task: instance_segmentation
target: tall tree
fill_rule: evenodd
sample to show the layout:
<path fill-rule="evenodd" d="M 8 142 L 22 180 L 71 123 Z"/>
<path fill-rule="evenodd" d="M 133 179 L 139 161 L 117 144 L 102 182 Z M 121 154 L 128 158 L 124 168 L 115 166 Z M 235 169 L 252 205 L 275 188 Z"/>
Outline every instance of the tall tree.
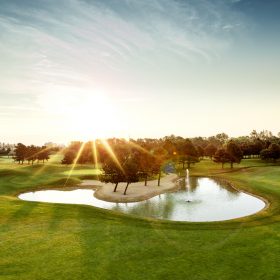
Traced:
<path fill-rule="evenodd" d="M 41 146 L 43 147 L 40 147 L 38 153 L 37 152 L 37 157 L 38 161 L 43 161 L 43 163 L 46 161 L 48 161 L 50 154 L 50 149 L 45 146 Z"/>
<path fill-rule="evenodd" d="M 139 181 L 140 176 L 139 171 L 139 160 L 140 160 L 138 151 L 126 143 L 116 141 L 119 143 L 111 144 L 111 148 L 114 156 L 109 152 L 105 154 L 102 160 L 103 175 L 100 177 L 101 181 L 108 183 L 109 182 L 115 184 L 114 190 L 112 191 L 116 192 L 119 182 L 126 182 L 127 184 L 124 191 L 124 195 L 126 195 L 129 184 Z"/>
<path fill-rule="evenodd" d="M 19 163 L 23 164 L 24 160 L 26 159 L 27 153 L 27 148 L 24 144 L 20 143 L 18 143 L 15 148 L 15 151 L 14 160 L 18 162 Z"/>
<path fill-rule="evenodd" d="M 230 156 L 226 150 L 225 148 L 221 148 L 217 150 L 213 158 L 213 161 L 217 163 L 221 163 L 222 164 L 222 168 L 224 168 L 224 164 L 230 162 L 231 160 Z"/>
<path fill-rule="evenodd" d="M 158 174 L 158 186 L 160 186 L 161 174 L 161 169 L 163 164 L 167 157 L 167 152 L 163 147 L 159 146 L 152 150 L 152 153 L 155 159 L 152 166 L 151 171 L 152 173 L 157 174 Z"/>
<path fill-rule="evenodd" d="M 125 172 L 125 179 L 126 183 L 127 183 L 123 194 L 126 195 L 129 184 L 140 181 L 139 180 L 140 176 L 138 169 L 139 167 L 139 162 L 137 162 L 139 158 L 136 156 L 139 154 L 135 153 L 130 153 L 130 154 L 126 160 L 123 165 L 123 168 Z"/>
<path fill-rule="evenodd" d="M 206 146 L 205 151 L 205 155 L 211 158 L 212 159 L 215 154 L 217 150 L 217 148 L 214 144 L 210 143 Z"/>
<path fill-rule="evenodd" d="M 242 151 L 238 145 L 233 141 L 232 140 L 228 142 L 226 146 L 226 152 L 229 154 L 230 158 L 230 162 L 231 168 L 233 168 L 233 164 L 236 163 L 240 163 L 243 157 L 243 155 Z"/>
<path fill-rule="evenodd" d="M 227 134 L 223 133 L 220 133 L 216 135 L 216 139 L 220 142 L 221 145 L 223 145 L 228 141 L 229 137 Z"/>
<path fill-rule="evenodd" d="M 190 164 L 195 163 L 199 161 L 199 157 L 197 149 L 195 147 L 189 139 L 185 139 L 185 140 L 179 142 L 177 148 L 178 152 L 178 156 L 179 162 L 181 162 L 183 166 L 183 170 L 185 168 L 185 164 L 187 164 L 187 168 L 190 168 Z"/>
<path fill-rule="evenodd" d="M 199 146 L 196 147 L 198 155 L 199 158 L 203 158 L 205 154 L 204 148 L 203 147 L 199 145 Z"/>
<path fill-rule="evenodd" d="M 147 186 L 147 183 L 148 177 L 154 175 L 155 171 L 155 166 L 157 163 L 156 158 L 151 152 L 151 151 L 144 150 L 140 150 L 138 153 L 139 161 L 139 167 L 138 167 L 141 177 L 143 177 L 145 182 L 145 186 Z"/>
<path fill-rule="evenodd" d="M 115 184 L 114 190 L 112 191 L 116 192 L 117 190 L 118 184 L 125 181 L 125 176 L 124 172 L 116 163 L 113 159 L 108 156 L 109 157 L 103 158 L 102 165 L 103 172 L 102 176 L 99 177 L 102 182 Z"/>
<path fill-rule="evenodd" d="M 260 154 L 261 159 L 264 160 L 268 160 L 273 159 L 271 160 L 275 161 L 280 158 L 280 146 L 278 144 L 274 144 L 274 143 L 270 145 L 269 148 L 265 149 L 262 150 Z"/>

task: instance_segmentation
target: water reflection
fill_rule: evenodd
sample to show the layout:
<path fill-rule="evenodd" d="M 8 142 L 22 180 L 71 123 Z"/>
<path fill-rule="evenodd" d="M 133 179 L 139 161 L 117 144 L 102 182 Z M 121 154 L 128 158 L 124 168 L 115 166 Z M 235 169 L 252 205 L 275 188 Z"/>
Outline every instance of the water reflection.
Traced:
<path fill-rule="evenodd" d="M 255 213 L 264 208 L 265 204 L 263 201 L 253 196 L 240 192 L 233 188 L 226 182 L 214 180 L 209 178 L 190 177 L 186 180 L 180 180 L 181 189 L 173 193 L 166 193 L 141 202 L 127 203 L 111 203 L 96 199 L 93 195 L 95 191 L 82 189 L 71 191 L 41 191 L 22 194 L 18 197 L 25 200 L 64 203 L 68 203 L 92 205 L 98 207 L 126 213 L 141 216 L 180 221 L 215 221 L 231 219 L 249 215 Z"/>

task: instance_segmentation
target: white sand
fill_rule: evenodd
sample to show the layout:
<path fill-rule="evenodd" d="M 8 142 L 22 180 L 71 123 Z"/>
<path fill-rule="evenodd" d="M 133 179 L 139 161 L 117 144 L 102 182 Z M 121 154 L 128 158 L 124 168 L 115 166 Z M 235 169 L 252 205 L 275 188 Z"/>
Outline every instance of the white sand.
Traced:
<path fill-rule="evenodd" d="M 170 191 L 175 190 L 179 188 L 179 186 L 176 182 L 178 178 L 176 174 L 170 174 L 161 178 L 160 186 L 157 186 L 157 180 L 149 181 L 147 182 L 147 186 L 144 185 L 144 182 L 139 182 L 130 184 L 127 190 L 126 195 L 123 195 L 126 185 L 126 183 L 119 183 L 118 187 L 116 192 L 113 192 L 115 185 L 111 183 L 105 183 L 95 180 L 86 180 L 79 186 L 86 187 L 97 187 L 95 194 L 94 194 L 96 198 L 106 201 L 113 202 L 133 202 L 145 200 L 154 196 Z"/>

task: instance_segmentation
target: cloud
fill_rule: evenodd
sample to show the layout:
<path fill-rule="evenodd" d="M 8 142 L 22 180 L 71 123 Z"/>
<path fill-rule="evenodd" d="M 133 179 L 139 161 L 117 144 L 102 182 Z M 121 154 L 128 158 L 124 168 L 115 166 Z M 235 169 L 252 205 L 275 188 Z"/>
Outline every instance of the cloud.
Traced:
<path fill-rule="evenodd" d="M 73 60 L 80 60 L 83 65 L 91 68 L 97 64 L 106 68 L 117 69 L 130 60 L 135 59 L 150 60 L 152 56 L 163 58 L 168 52 L 172 57 L 172 53 L 183 54 L 182 59 L 198 60 L 203 59 L 210 60 L 214 54 L 221 52 L 226 45 L 224 42 L 229 40 L 228 33 L 223 31 L 225 26 L 235 26 L 240 20 L 238 13 L 233 13 L 223 1 L 197 1 L 191 2 L 161 0 L 141 1 L 132 0 L 121 3 L 113 1 L 82 1 L 72 0 L 70 1 L 48 2 L 40 1 L 42 8 L 37 4 L 35 8 L 28 3 L 24 8 L 19 9 L 11 4 L 5 6 L 7 12 L 2 14 L 0 24 L 7 33 L 11 31 L 13 35 L 8 37 L 12 40 L 16 37 L 22 47 L 29 42 L 30 50 L 25 49 L 25 54 L 34 52 L 45 57 L 47 63 L 73 64 Z"/>
<path fill-rule="evenodd" d="M 212 63 L 231 47 L 235 35 L 242 33 L 245 25 L 244 20 L 240 14 L 231 10 L 228 2 L 219 0 L 211 1 L 199 1 L 152 0 L 148 1 L 128 0 L 120 2 L 114 1 L 84 1 L 80 0 L 42 1 L 26 1 L 3 1 L 0 13 L 0 54 L 3 59 L 0 66 L 0 80 L 3 90 L 16 93 L 23 92 L 41 96 L 48 93 L 50 86 L 69 86 L 84 88 L 108 87 L 114 92 L 116 87 L 132 88 L 134 84 L 147 84 L 151 87 L 155 84 L 162 84 L 163 88 L 167 80 L 178 79 L 178 70 L 182 73 L 191 73 L 193 66 L 199 64 Z"/>

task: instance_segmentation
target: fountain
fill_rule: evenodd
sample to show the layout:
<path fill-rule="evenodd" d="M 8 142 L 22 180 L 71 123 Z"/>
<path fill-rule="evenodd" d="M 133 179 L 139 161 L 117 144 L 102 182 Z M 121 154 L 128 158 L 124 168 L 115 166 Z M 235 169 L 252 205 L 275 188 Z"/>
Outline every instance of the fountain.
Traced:
<path fill-rule="evenodd" d="M 186 169 L 186 174 L 185 183 L 187 191 L 187 196 L 189 197 L 190 196 L 189 181 L 189 171 L 190 170 Z M 189 199 L 189 198 L 185 201 L 189 203 L 192 201 Z"/>
<path fill-rule="evenodd" d="M 189 186 L 189 171 L 190 170 L 186 169 L 186 176 L 185 181 L 187 189 Z"/>

